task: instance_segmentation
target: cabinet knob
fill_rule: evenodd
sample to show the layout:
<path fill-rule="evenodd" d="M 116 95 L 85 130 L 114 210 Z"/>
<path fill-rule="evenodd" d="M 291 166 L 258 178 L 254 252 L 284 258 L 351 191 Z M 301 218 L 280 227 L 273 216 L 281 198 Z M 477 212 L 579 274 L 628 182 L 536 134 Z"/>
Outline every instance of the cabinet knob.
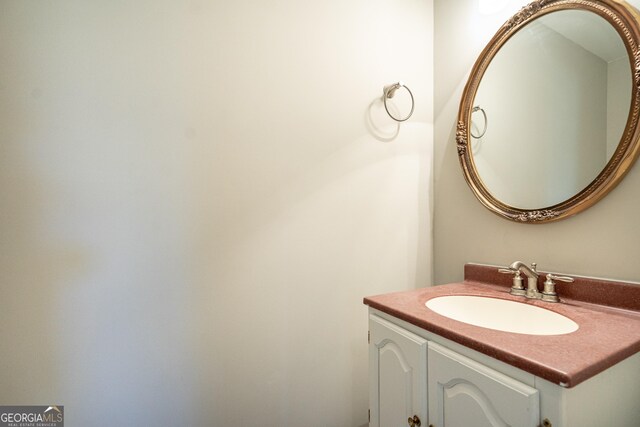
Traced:
<path fill-rule="evenodd" d="M 418 416 L 417 415 L 413 415 L 415 416 L 408 418 L 408 425 L 411 427 L 419 427 L 421 426 L 421 422 Z"/>

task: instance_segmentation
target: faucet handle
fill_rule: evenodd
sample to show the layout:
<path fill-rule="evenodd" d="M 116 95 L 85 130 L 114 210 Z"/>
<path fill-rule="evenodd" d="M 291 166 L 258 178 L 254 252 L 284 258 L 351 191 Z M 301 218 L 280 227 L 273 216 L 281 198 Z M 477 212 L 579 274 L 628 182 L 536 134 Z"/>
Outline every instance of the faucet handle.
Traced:
<path fill-rule="evenodd" d="M 544 288 L 541 297 L 542 301 L 553 302 L 559 302 L 559 299 L 555 290 L 555 286 L 557 284 L 553 281 L 556 280 L 566 282 L 574 282 L 574 278 L 566 276 L 559 276 L 550 273 L 546 275 L 546 279 L 544 283 Z"/>
<path fill-rule="evenodd" d="M 560 276 L 552 274 L 546 274 L 547 280 L 556 280 L 566 282 L 574 282 L 574 278 L 567 276 Z"/>
<path fill-rule="evenodd" d="M 519 269 L 514 269 L 510 268 L 498 268 L 498 272 L 506 274 L 514 274 L 513 280 L 513 284 L 510 290 L 510 294 L 518 296 L 522 296 L 526 294 L 526 292 L 523 286 L 523 280 L 521 276 L 521 273 Z"/>

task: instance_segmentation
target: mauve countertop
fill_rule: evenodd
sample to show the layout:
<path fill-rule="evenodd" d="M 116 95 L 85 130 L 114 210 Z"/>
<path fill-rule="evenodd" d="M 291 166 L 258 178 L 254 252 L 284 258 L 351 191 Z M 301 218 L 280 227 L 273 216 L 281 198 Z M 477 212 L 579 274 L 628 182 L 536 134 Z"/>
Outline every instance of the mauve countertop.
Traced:
<path fill-rule="evenodd" d="M 576 277 L 576 283 L 558 284 L 557 289 L 562 303 L 551 303 L 512 296 L 507 292 L 511 282 L 511 276 L 499 274 L 496 267 L 469 264 L 465 266 L 465 281 L 409 291 L 366 297 L 363 302 L 369 306 L 552 382 L 567 387 L 573 387 L 632 355 L 640 351 L 640 285 L 606 280 Z M 511 333 L 474 326 L 442 316 L 425 307 L 425 302 L 433 298 L 446 295 L 474 295 L 506 299 L 542 307 L 564 315 L 575 321 L 579 326 L 578 330 L 570 334 L 541 336 Z M 596 304 L 599 292 L 607 305 Z M 540 281 L 544 280 L 544 272 L 540 272 Z M 563 296 L 570 295 L 571 299 Z"/>

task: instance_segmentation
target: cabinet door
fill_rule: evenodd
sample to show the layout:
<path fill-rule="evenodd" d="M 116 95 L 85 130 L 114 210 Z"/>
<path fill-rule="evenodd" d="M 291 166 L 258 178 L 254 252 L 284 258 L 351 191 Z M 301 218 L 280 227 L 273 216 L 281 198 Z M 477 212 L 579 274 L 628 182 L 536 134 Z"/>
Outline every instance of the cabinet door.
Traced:
<path fill-rule="evenodd" d="M 370 315 L 370 328 L 369 363 L 370 375 L 370 427 L 402 427 L 408 425 L 408 418 L 415 416 L 419 418 L 424 427 L 427 417 L 427 365 L 426 360 L 427 344 L 426 340 L 391 323 L 375 315 Z"/>
<path fill-rule="evenodd" d="M 429 423 L 436 427 L 534 427 L 539 426 L 539 394 L 537 390 L 529 386 L 437 344 L 428 342 L 428 358 L 429 378 L 428 383 L 430 419 Z"/>

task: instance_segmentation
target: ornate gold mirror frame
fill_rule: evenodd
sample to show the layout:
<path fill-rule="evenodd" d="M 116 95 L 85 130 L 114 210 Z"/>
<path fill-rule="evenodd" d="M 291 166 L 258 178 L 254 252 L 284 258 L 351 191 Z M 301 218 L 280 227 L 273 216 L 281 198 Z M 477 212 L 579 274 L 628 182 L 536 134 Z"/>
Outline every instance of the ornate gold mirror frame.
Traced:
<path fill-rule="evenodd" d="M 575 214 L 593 205 L 601 199 L 619 183 L 636 159 L 640 151 L 639 139 L 640 135 L 639 116 L 640 112 L 640 30 L 639 26 L 640 16 L 635 9 L 622 1 L 614 0 L 537 0 L 525 6 L 502 26 L 481 53 L 472 70 L 471 75 L 465 87 L 460 105 L 456 135 L 457 150 L 466 181 L 479 201 L 495 214 L 513 221 L 524 223 L 541 223 L 559 220 Z M 485 186 L 476 169 L 470 147 L 471 114 L 474 100 L 481 80 L 490 63 L 498 51 L 516 32 L 536 18 L 555 11 L 576 9 L 594 12 L 608 21 L 622 38 L 629 56 L 633 81 L 631 104 L 627 121 L 621 140 L 613 155 L 599 175 L 585 188 L 571 198 L 552 206 L 535 209 L 523 209 L 512 207 L 495 198 Z"/>

